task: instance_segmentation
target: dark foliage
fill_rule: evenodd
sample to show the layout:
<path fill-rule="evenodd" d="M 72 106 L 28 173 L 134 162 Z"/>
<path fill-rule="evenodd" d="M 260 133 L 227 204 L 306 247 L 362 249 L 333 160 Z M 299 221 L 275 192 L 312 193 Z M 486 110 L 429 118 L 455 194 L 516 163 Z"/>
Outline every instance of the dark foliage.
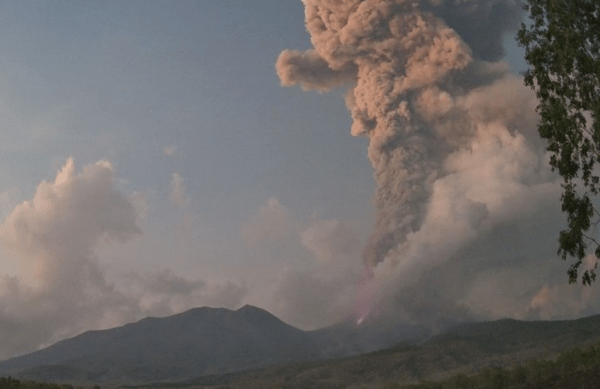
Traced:
<path fill-rule="evenodd" d="M 0 377 L 0 389 L 76 389 L 72 385 L 68 384 L 45 383 L 41 382 L 27 381 L 23 381 L 13 378 L 9 376 L 8 378 Z M 95 385 L 92 389 L 100 389 L 100 386 Z M 77 389 L 82 389 L 83 388 L 77 387 Z"/>
<path fill-rule="evenodd" d="M 556 361 L 533 359 L 524 364 L 508 369 L 497 367 L 489 367 L 472 376 L 460 374 L 442 382 L 423 382 L 419 384 L 401 386 L 395 383 L 388 383 L 380 388 L 415 389 L 534 389 L 600 388 L 600 343 L 595 345 L 570 349 L 560 353 Z"/>
<path fill-rule="evenodd" d="M 593 231 L 600 221 L 600 214 L 592 200 L 600 191 L 600 180 L 596 166 L 600 159 L 600 39 L 600 2 L 596 0 L 528 0 L 525 8 L 529 13 L 532 23 L 528 26 L 523 23 L 517 37 L 518 43 L 526 49 L 526 60 L 531 67 L 524 74 L 525 84 L 536 90 L 539 101 L 538 111 L 540 115 L 539 132 L 541 137 L 547 141 L 551 167 L 563 177 L 562 211 L 567 215 L 568 226 L 560 232 L 558 253 L 564 259 L 571 257 L 575 259 L 568 271 L 569 283 L 577 283 L 581 266 L 591 244 L 595 249 L 595 266 L 584 270 L 581 276 L 582 283 L 589 285 L 596 279 L 595 271 L 600 257 L 600 245 Z"/>

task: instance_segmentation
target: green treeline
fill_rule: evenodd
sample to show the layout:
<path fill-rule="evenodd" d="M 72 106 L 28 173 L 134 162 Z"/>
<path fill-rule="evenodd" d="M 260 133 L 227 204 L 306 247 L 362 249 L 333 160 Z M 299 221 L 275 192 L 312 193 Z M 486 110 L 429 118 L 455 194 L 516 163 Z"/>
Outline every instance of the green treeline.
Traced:
<path fill-rule="evenodd" d="M 475 375 L 470 376 L 460 374 L 444 381 L 436 382 L 430 382 L 424 381 L 419 384 L 403 385 L 393 382 L 386 383 L 379 389 L 525 389 L 594 388 L 600 388 L 600 343 L 591 346 L 574 348 L 562 352 L 555 361 L 534 359 L 530 360 L 524 364 L 508 369 L 497 367 L 486 368 Z"/>
<path fill-rule="evenodd" d="M 27 381 L 21 381 L 17 379 L 12 378 L 9 376 L 8 378 L 0 377 L 0 389 L 78 389 L 69 384 L 43 383 L 39 382 Z M 101 389 L 97 385 L 92 388 L 95 389 Z"/>

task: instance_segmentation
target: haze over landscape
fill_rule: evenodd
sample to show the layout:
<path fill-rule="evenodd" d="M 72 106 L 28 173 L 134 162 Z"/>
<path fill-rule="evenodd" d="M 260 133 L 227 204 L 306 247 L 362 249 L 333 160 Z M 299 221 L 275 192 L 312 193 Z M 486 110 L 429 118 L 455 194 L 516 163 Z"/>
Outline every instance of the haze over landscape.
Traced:
<path fill-rule="evenodd" d="M 317 329 L 347 319 L 383 318 L 437 328 L 451 322 L 511 318 L 531 320 L 572 319 L 600 312 L 600 300 L 595 288 L 567 284 L 567 265 L 556 256 L 558 233 L 566 221 L 560 211 L 560 179 L 550 171 L 544 144 L 536 133 L 535 94 L 522 85 L 523 54 L 513 41 L 523 14 L 519 0 L 330 1 L 221 0 L 162 2 L 105 2 L 27 1 L 0 5 L 2 149 L 0 167 L 0 359 L 21 355 L 89 330 L 115 327 L 149 316 L 166 316 L 200 306 L 239 308 L 249 303 L 269 311 L 287 323 L 304 330 Z"/>

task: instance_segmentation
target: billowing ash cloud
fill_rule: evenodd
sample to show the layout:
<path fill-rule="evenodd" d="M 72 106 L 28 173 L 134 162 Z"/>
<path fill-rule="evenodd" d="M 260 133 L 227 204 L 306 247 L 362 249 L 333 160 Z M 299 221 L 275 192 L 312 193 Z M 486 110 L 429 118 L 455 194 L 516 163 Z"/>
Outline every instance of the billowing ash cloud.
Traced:
<path fill-rule="evenodd" d="M 425 10 L 433 13 L 444 20 L 447 25 L 456 31 L 467 44 L 478 59 L 489 61 L 496 61 L 501 59 L 505 54 L 502 41 L 504 34 L 516 30 L 520 24 L 523 8 L 523 1 L 519 0 L 431 0 L 420 2 L 421 7 Z"/>
<path fill-rule="evenodd" d="M 544 147 L 536 135 L 535 95 L 501 62 L 495 62 L 503 56 L 502 36 L 516 27 L 522 15 L 521 1 L 509 0 L 304 0 L 306 23 L 314 48 L 304 53 L 284 50 L 276 64 L 283 86 L 300 85 L 304 89 L 327 90 L 345 83 L 348 88 L 346 102 L 353 118 L 352 135 L 369 137 L 368 152 L 377 186 L 375 199 L 378 215 L 374 233 L 364 250 L 365 275 L 374 274 L 381 304 L 391 304 L 398 314 L 408 320 L 437 321 L 451 317 L 549 317 L 581 314 L 599 301 L 584 300 L 559 314 L 552 306 L 552 296 L 560 295 L 553 288 L 559 276 L 564 284 L 564 266 L 557 270 L 556 239 L 562 220 L 557 208 L 560 188 L 548 167 Z M 529 220 L 545 220 L 545 225 L 530 225 Z"/>
<path fill-rule="evenodd" d="M 382 260 L 384 255 L 410 232 L 419 228 L 431 189 L 431 183 L 436 177 L 443 148 L 436 133 L 416 117 L 411 102 L 419 92 L 448 79 L 454 72 L 465 69 L 472 59 L 470 49 L 451 28 L 431 13 L 421 11 L 416 1 L 306 1 L 306 24 L 316 51 L 310 52 L 311 62 L 317 64 L 313 71 L 293 72 L 297 77 L 294 81 L 303 85 L 312 85 L 321 78 L 313 76 L 323 68 L 324 61 L 335 74 L 330 78 L 340 80 L 338 73 L 352 66 L 356 69 L 356 85 L 348 94 L 347 101 L 353 117 L 352 135 L 364 135 L 370 137 L 369 157 L 374 168 L 377 183 L 376 206 L 380 210 L 375 235 L 365 251 L 365 260 L 371 267 Z M 289 52 L 284 52 L 279 58 L 277 66 L 279 74 L 289 74 L 285 70 L 289 65 Z M 326 78 L 321 83 L 322 88 L 330 84 Z M 284 85 L 290 85 L 293 81 L 285 78 Z M 313 59 L 318 54 L 320 61 Z M 305 74 L 310 76 L 307 82 Z"/>
<path fill-rule="evenodd" d="M 281 82 L 283 86 L 291 86 L 299 83 L 304 90 L 313 90 L 326 91 L 337 86 L 356 80 L 356 67 L 350 63 L 339 69 L 333 70 L 329 65 L 316 51 L 310 50 L 304 53 L 294 50 L 286 50 L 279 56 L 277 69 Z"/>

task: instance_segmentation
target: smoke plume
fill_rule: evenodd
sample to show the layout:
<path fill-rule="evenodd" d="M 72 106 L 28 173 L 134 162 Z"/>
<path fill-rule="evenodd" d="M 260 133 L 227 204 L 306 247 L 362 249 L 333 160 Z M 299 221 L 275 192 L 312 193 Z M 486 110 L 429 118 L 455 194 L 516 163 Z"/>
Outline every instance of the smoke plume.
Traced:
<path fill-rule="evenodd" d="M 352 132 L 354 136 L 368 136 L 370 140 L 369 153 L 377 186 L 375 204 L 379 211 L 376 229 L 371 241 L 365 249 L 364 259 L 368 266 L 376 266 L 391 249 L 404 240 L 408 233 L 419 229 L 431 191 L 432 182 L 437 178 L 444 157 L 451 149 L 446 138 L 454 138 L 454 133 L 439 134 L 435 127 L 424 124 L 424 119 L 414 107 L 419 99 L 438 100 L 450 94 L 438 87 L 452 80 L 453 76 L 473 62 L 473 54 L 467 44 L 441 19 L 431 12 L 421 9 L 420 2 L 403 0 L 389 1 L 313 1 L 305 1 L 306 24 L 316 50 L 304 53 L 284 51 L 278 60 L 277 69 L 284 85 L 301 84 L 304 88 L 325 89 L 339 82 L 349 80 L 348 71 L 354 68 L 356 83 L 348 93 L 347 102 L 353 118 Z M 449 6 L 436 1 L 436 6 L 446 13 Z M 432 3 L 426 8 L 436 8 Z M 461 10 L 466 7 L 462 1 Z"/>
<path fill-rule="evenodd" d="M 517 0 L 304 0 L 306 24 L 314 48 L 304 53 L 286 50 L 279 57 L 276 67 L 283 86 L 300 85 L 303 89 L 323 91 L 344 85 L 348 88 L 346 102 L 353 119 L 351 135 L 369 137 L 368 156 L 375 172 L 377 220 L 373 234 L 363 253 L 366 282 L 372 294 L 370 276 L 380 284 L 379 299 L 393 305 L 400 315 L 416 321 L 433 320 L 451 316 L 492 317 L 504 316 L 529 317 L 552 311 L 549 300 L 558 293 L 544 283 L 556 282 L 556 268 L 548 265 L 547 259 L 555 259 L 555 241 L 562 217 L 554 211 L 559 194 L 556 178 L 547 167 L 547 157 L 536 133 L 535 97 L 500 59 L 504 54 L 502 39 L 504 34 L 515 29 L 522 16 L 522 3 Z M 552 268 L 544 279 L 523 280 L 520 293 L 509 297 L 511 276 L 534 273 L 537 265 Z M 548 224 L 525 232 L 513 225 L 527 225 L 530 218 L 546 219 Z M 533 254 L 525 241 L 516 231 L 535 237 L 537 251 Z M 486 306 L 484 289 L 501 293 Z M 581 314 L 584 304 L 577 304 L 570 314 Z M 478 246 L 488 245 L 491 251 L 478 250 Z M 508 251 L 509 244 L 523 252 Z M 358 296 L 357 301 L 371 300 Z"/>

